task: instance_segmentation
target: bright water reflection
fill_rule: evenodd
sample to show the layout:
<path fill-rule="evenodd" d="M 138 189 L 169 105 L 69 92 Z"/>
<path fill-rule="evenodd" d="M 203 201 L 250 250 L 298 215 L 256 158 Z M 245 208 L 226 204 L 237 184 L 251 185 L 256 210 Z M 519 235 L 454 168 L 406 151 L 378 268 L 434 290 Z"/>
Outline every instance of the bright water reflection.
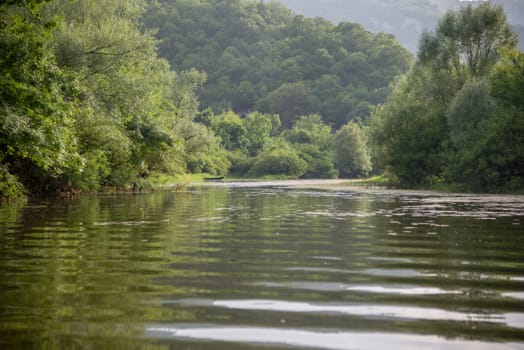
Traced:
<path fill-rule="evenodd" d="M 190 340 L 194 339 L 201 340 L 264 345 L 265 348 L 274 345 L 307 348 L 337 350 L 357 349 L 362 350 L 382 349 L 399 350 L 439 349 L 453 350 L 458 349 L 492 350 L 503 349 L 522 349 L 521 345 L 516 343 L 497 344 L 479 341 L 461 340 L 449 340 L 444 342 L 441 338 L 434 336 L 406 334 L 381 333 L 320 331 L 253 327 L 228 327 L 209 325 L 178 325 L 173 327 L 165 326 L 153 326 L 148 328 L 147 337 L 170 339 L 174 338 Z"/>
<path fill-rule="evenodd" d="M 134 349 L 281 349 L 290 347 L 324 349 L 515 349 L 524 347 L 524 196 L 474 196 L 392 191 L 313 190 L 287 187 L 285 182 L 264 188 L 253 184 L 223 184 L 207 187 L 195 187 L 183 192 L 36 200 L 23 207 L 3 206 L 0 213 L 0 348 Z"/>

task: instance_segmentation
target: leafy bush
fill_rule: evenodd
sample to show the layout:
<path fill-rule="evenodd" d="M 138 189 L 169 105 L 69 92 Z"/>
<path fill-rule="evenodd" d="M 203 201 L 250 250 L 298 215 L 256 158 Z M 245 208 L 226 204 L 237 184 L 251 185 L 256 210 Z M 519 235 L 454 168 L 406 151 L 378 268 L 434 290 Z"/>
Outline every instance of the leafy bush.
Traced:
<path fill-rule="evenodd" d="M 302 177 L 307 178 L 334 178 L 338 177 L 338 171 L 334 167 L 332 152 L 324 152 L 319 149 L 318 145 L 314 144 L 303 144 L 299 145 L 295 145 L 300 158 L 304 160 L 307 164 L 306 172 L 304 173 Z"/>
<path fill-rule="evenodd" d="M 263 153 L 257 158 L 253 166 L 247 175 L 253 176 L 272 175 L 284 175 L 297 178 L 301 176 L 306 172 L 307 164 L 304 160 L 300 158 L 295 150 L 289 147 L 282 148 L 274 148 Z"/>
<path fill-rule="evenodd" d="M 8 169 L 4 166 L 0 164 L 0 199 L 4 198 L 9 199 L 17 198 L 18 197 L 22 197 L 25 191 L 23 185 L 19 182 L 15 176 L 9 173 Z"/>

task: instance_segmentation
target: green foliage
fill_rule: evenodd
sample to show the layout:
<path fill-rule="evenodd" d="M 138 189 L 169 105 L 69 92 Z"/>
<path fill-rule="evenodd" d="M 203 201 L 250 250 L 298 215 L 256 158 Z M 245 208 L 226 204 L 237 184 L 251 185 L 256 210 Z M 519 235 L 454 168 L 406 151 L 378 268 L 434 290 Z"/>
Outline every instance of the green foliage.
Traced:
<path fill-rule="evenodd" d="M 50 0 L 4 0 L 3 3 L 5 5 L 14 5 L 28 8 L 34 10 L 38 8 L 42 3 L 46 3 Z"/>
<path fill-rule="evenodd" d="M 381 106 L 374 111 L 371 123 L 371 133 L 374 157 L 373 162 L 378 169 L 394 175 L 402 187 L 417 187 L 432 184 L 441 173 L 445 157 L 445 151 L 448 137 L 446 118 L 439 102 L 434 100 L 432 94 L 427 92 L 425 88 L 430 82 L 430 77 L 424 67 L 417 67 L 407 76 L 398 82 L 392 94 L 385 105 Z"/>
<path fill-rule="evenodd" d="M 247 154 L 247 146 L 248 140 L 247 131 L 243 119 L 232 111 L 230 110 L 222 114 L 214 117 L 211 122 L 211 127 L 215 132 L 217 136 L 221 138 L 221 142 L 225 149 L 231 151 L 236 150 L 240 150 L 242 153 Z"/>
<path fill-rule="evenodd" d="M 517 108 L 524 108 L 524 99 L 521 97 L 524 96 L 524 53 L 514 50 L 506 50 L 502 55 L 502 59 L 495 67 L 490 76 L 490 80 L 492 87 L 492 94 L 505 106 L 513 106 Z"/>
<path fill-rule="evenodd" d="M 295 122 L 291 130 L 284 130 L 283 135 L 290 143 L 297 144 L 312 144 L 319 148 L 322 151 L 328 151 L 332 150 L 333 144 L 333 137 L 331 133 L 331 127 L 322 121 L 321 115 L 315 114 L 302 116 Z"/>
<path fill-rule="evenodd" d="M 184 156 L 185 169 L 191 173 L 205 173 L 217 175 L 223 175 L 227 173 L 231 165 L 227 153 L 220 144 L 220 140 L 213 132 L 213 131 L 202 124 L 186 120 L 181 120 L 176 125 L 177 134 L 181 136 L 183 140 L 181 152 Z"/>
<path fill-rule="evenodd" d="M 497 103 L 497 109 L 490 120 L 488 127 L 490 131 L 486 146 L 491 152 L 491 173 L 490 184 L 497 189 L 515 191 L 524 189 L 524 101 L 522 97 L 524 93 L 524 53 L 516 51 L 508 51 L 503 54 L 502 60 L 496 65 L 489 78 L 492 87 L 491 92 Z"/>
<path fill-rule="evenodd" d="M 522 163 L 523 140 L 522 135 L 522 81 L 521 54 L 511 50 L 516 46 L 515 35 L 510 32 L 502 8 L 490 4 L 462 7 L 459 12 L 448 12 L 440 22 L 435 34 L 425 33 L 421 39 L 417 64 L 407 76 L 395 86 L 394 91 L 385 104 L 374 111 L 371 124 L 374 162 L 394 176 L 402 186 L 413 187 L 430 185 L 440 182 L 452 183 L 455 188 L 478 191 L 496 191 L 508 188 L 516 189 L 523 184 Z"/>
<path fill-rule="evenodd" d="M 361 125 L 354 122 L 350 122 L 337 131 L 334 140 L 335 166 L 342 176 L 350 178 L 359 177 L 364 177 L 368 175 L 372 169 L 370 151 L 369 153 L 368 146 L 367 137 Z"/>
<path fill-rule="evenodd" d="M 306 162 L 307 166 L 301 177 L 304 178 L 337 178 L 339 174 L 334 165 L 331 152 L 322 152 L 316 144 L 300 144 L 294 146 L 300 158 Z"/>
<path fill-rule="evenodd" d="M 206 75 L 192 68 L 178 73 L 172 72 L 168 63 L 156 55 L 158 43 L 150 31 L 144 31 L 140 20 L 147 3 L 141 0 L 125 0 L 116 2 L 107 0 L 50 0 L 41 5 L 39 1 L 0 4 L 0 72 L 4 78 L 0 81 L 0 166 L 2 170 L 0 196 L 8 196 L 21 191 L 23 187 L 32 192 L 79 189 L 95 190 L 103 186 L 125 187 L 134 184 L 141 188 L 145 184 L 144 180 L 152 171 L 173 172 L 191 169 L 225 173 L 230 164 L 218 141 L 204 126 L 195 124 L 192 120 L 199 110 L 196 91 L 206 79 Z"/>
<path fill-rule="evenodd" d="M 20 183 L 17 177 L 11 174 L 5 165 L 0 165 L 0 195 L 1 193 L 0 199 L 4 198 L 13 199 L 19 198 L 24 195 L 25 190 L 24 186 Z"/>
<path fill-rule="evenodd" d="M 242 118 L 231 110 L 216 116 L 209 110 L 204 117 L 200 117 L 201 120 L 207 120 L 211 128 L 217 136 L 223 148 L 227 151 L 228 163 L 231 167 L 231 171 L 237 175 L 241 176 L 246 174 L 252 167 L 254 160 L 267 145 L 272 143 L 275 138 L 279 135 L 280 121 L 278 115 L 270 115 L 257 112 L 253 112 Z"/>
<path fill-rule="evenodd" d="M 287 128 L 291 127 L 294 121 L 299 117 L 319 110 L 320 101 L 311 92 L 303 82 L 299 82 L 295 83 L 286 83 L 270 93 L 258 102 L 255 108 L 265 113 L 278 114 L 282 122 L 283 127 Z"/>
<path fill-rule="evenodd" d="M 505 70 L 515 68 L 517 61 L 506 60 L 497 66 L 490 79 L 468 82 L 458 94 L 448 109 L 448 119 L 451 127 L 450 131 L 455 151 L 451 154 L 452 160 L 448 167 L 450 181 L 461 184 L 467 178 L 466 187 L 478 191 L 487 189 L 496 190 L 510 189 L 515 190 L 524 188 L 524 155 L 524 110 L 521 100 L 513 100 L 511 96 L 514 91 L 508 90 L 515 87 L 514 83 L 519 79 L 521 86 L 524 80 L 521 67 L 519 74 L 512 74 L 506 75 L 508 85 L 503 87 L 501 72 Z M 520 53 L 517 57 L 523 62 L 524 55 Z M 493 91 L 492 85 L 497 86 L 498 92 Z M 508 91 L 502 95 L 498 95 L 502 90 Z"/>
<path fill-rule="evenodd" d="M 481 80 L 471 80 L 466 83 L 451 102 L 447 111 L 447 118 L 450 131 L 451 140 L 456 148 L 462 150 L 470 150 L 477 144 L 479 139 L 488 131 L 484 129 L 483 122 L 490 118 L 493 114 L 497 105 L 490 94 L 490 85 L 485 79 Z"/>
<path fill-rule="evenodd" d="M 52 23 L 41 20 L 29 7 L 0 5 L 0 82 L 0 157 L 3 175 L 2 180 L 7 184 L 0 196 L 13 194 L 10 189 L 20 188 L 20 184 L 43 191 L 49 182 L 60 182 L 59 177 L 81 166 L 81 160 L 76 150 L 77 142 L 72 130 L 74 110 L 67 101 L 63 93 L 69 81 L 56 65 L 52 52 L 46 45 L 51 33 Z"/>
<path fill-rule="evenodd" d="M 339 176 L 333 165 L 333 136 L 331 133 L 331 127 L 323 122 L 319 114 L 311 114 L 309 115 L 300 117 L 295 123 L 292 129 L 282 131 L 282 136 L 298 153 L 299 157 L 305 161 L 307 165 L 306 171 L 301 177 L 308 178 L 333 178 Z"/>
<path fill-rule="evenodd" d="M 383 34 L 373 35 L 356 24 L 344 23 L 337 26 L 320 18 L 310 19 L 295 15 L 280 4 L 240 0 L 190 0 L 186 1 L 161 1 L 152 3 L 145 17 L 145 22 L 149 28 L 158 28 L 159 52 L 161 56 L 167 58 L 176 70 L 186 70 L 194 67 L 208 74 L 207 84 L 198 89 L 203 108 L 211 107 L 216 114 L 231 109 L 241 115 L 254 110 L 270 114 L 279 114 L 284 128 L 290 128 L 300 116 L 315 113 L 322 115 L 323 119 L 337 127 L 358 116 L 364 117 L 369 114 L 369 107 L 383 101 L 388 93 L 388 85 L 394 77 L 406 71 L 411 59 L 410 54 L 398 44 L 392 36 Z"/>
<path fill-rule="evenodd" d="M 81 0 L 74 2 L 63 0 L 54 0 L 46 7 L 44 13 L 51 15 L 60 14 L 65 19 L 54 32 L 54 44 L 57 60 L 62 69 L 76 76 L 79 90 L 75 101 L 81 109 L 90 114 L 90 121 L 99 132 L 86 131 L 83 119 L 78 122 L 81 145 L 87 145 L 81 151 L 87 155 L 92 153 L 90 147 L 104 143 L 109 176 L 103 180 L 111 185 L 123 186 L 135 176 L 142 176 L 151 170 L 163 170 L 167 167 L 162 154 L 167 152 L 174 143 L 174 136 L 171 129 L 177 111 L 171 87 L 176 84 L 176 76 L 170 72 L 167 63 L 157 58 L 154 52 L 156 43 L 151 34 L 141 32 L 137 18 L 142 13 L 145 3 L 138 1 L 117 2 L 100 0 Z"/>
<path fill-rule="evenodd" d="M 451 159 L 448 166 L 448 178 L 454 182 L 459 183 L 466 178 L 469 186 L 475 189 L 481 189 L 488 184 L 491 171 L 489 164 L 490 155 L 487 149 L 487 142 L 490 137 L 492 120 L 496 107 L 496 103 L 490 94 L 490 84 L 485 80 L 472 80 L 467 82 L 454 98 L 447 110 L 448 126 L 453 148 L 450 153 Z"/>
<path fill-rule="evenodd" d="M 473 190 L 523 189 L 524 109 L 523 54 L 514 50 L 516 41 L 500 8 L 486 3 L 446 14 L 435 33 L 426 33 L 421 39 L 418 62 L 405 77 L 390 85 L 393 78 L 407 69 L 410 57 L 389 34 L 371 34 L 357 24 L 343 23 L 336 26 L 326 20 L 297 17 L 278 3 L 214 0 L 161 1 L 127 0 L 55 0 L 3 3 L 0 7 L 0 164 L 0 197 L 17 197 L 26 191 L 95 190 L 106 186 L 146 188 L 148 175 L 199 172 L 224 175 L 231 171 L 239 175 L 301 177 L 364 176 L 371 172 L 371 152 L 375 170 L 390 173 L 402 186 L 422 186 L 444 181 Z M 173 72 L 168 61 L 156 54 L 158 49 L 179 71 Z M 368 134 L 366 115 L 373 110 Z M 373 107 L 384 100 L 392 88 L 393 92 L 382 106 Z M 364 124 L 348 122 L 362 116 Z M 206 108 L 199 113 L 199 98 Z M 158 41 L 152 28 L 158 28 Z"/>
<path fill-rule="evenodd" d="M 499 58 L 499 49 L 506 47 L 515 47 L 518 42 L 516 34 L 512 32 L 510 26 L 506 21 L 506 17 L 502 7 L 485 3 L 476 7 L 470 6 L 462 7 L 458 12 L 450 11 L 444 15 L 440 21 L 435 34 L 426 33 L 421 37 L 418 55 L 420 63 L 426 65 L 432 64 L 437 68 L 455 72 L 460 75 L 475 76 L 484 76 Z"/>
<path fill-rule="evenodd" d="M 282 142 L 275 147 L 270 148 L 264 151 L 258 156 L 249 172 L 249 176 L 276 175 L 284 175 L 288 177 L 298 178 L 306 172 L 307 164 L 304 160 L 300 158 L 295 150 L 285 143 Z"/>
<path fill-rule="evenodd" d="M 176 73 L 171 71 L 168 62 L 156 56 L 157 42 L 150 31 L 144 31 L 139 20 L 146 6 L 144 1 L 127 0 L 123 2 L 84 0 L 73 2 L 65 0 L 54 0 L 44 9 L 48 15 L 59 13 L 65 19 L 55 32 L 54 41 L 56 56 L 62 68 L 77 77 L 78 91 L 75 100 L 85 115 L 77 119 L 78 133 L 82 147 L 81 152 L 88 158 L 103 145 L 103 154 L 97 156 L 103 160 L 98 170 L 99 182 L 104 185 L 122 186 L 146 177 L 153 171 L 172 173 L 193 169 L 212 169 L 223 173 L 226 163 L 218 161 L 220 152 L 214 152 L 218 144 L 207 132 L 193 126 L 192 119 L 198 111 L 198 101 L 196 91 L 206 78 L 205 74 L 193 69 Z M 197 147 L 194 137 L 203 137 Z M 203 157 L 206 151 L 218 157 Z M 192 130 L 198 130 L 191 136 Z"/>
<path fill-rule="evenodd" d="M 281 122 L 279 116 L 274 114 L 272 115 L 265 114 L 258 112 L 254 112 L 247 115 L 243 120 L 246 130 L 248 156 L 256 156 L 270 140 L 273 137 L 278 135 L 279 128 L 281 127 Z"/>
<path fill-rule="evenodd" d="M 317 114 L 308 115 L 300 117 L 294 124 L 292 129 L 284 130 L 281 135 L 298 153 L 299 157 L 305 161 L 307 165 L 306 171 L 301 177 L 308 178 L 334 178 L 338 176 L 338 172 L 335 170 L 333 162 L 333 136 L 331 132 L 331 127 L 323 122 L 322 118 Z"/>
<path fill-rule="evenodd" d="M 263 176 L 270 175 L 312 178 L 335 178 L 339 173 L 334 169 L 333 160 L 333 136 L 331 132 L 331 127 L 324 123 L 319 115 L 302 116 L 295 123 L 292 129 L 285 129 L 280 133 L 280 120 L 278 116 L 253 112 L 243 118 L 230 111 L 217 116 L 208 116 L 213 129 L 222 139 L 222 143 L 228 151 L 228 156 L 231 163 L 231 172 L 238 176 Z M 283 157 L 279 161 L 277 157 Z"/>

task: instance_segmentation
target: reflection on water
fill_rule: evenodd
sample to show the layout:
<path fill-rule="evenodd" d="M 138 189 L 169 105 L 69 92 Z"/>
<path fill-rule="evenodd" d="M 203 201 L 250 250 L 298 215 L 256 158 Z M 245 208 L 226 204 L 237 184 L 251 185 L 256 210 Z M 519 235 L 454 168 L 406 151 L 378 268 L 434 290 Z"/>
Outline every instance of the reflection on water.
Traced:
<path fill-rule="evenodd" d="M 463 340 L 449 340 L 444 343 L 441 339 L 435 336 L 404 334 L 378 333 L 359 333 L 335 331 L 321 331 L 252 327 L 228 327 L 208 325 L 183 325 L 167 326 L 160 325 L 148 327 L 147 332 L 147 337 L 166 339 L 192 339 L 214 341 L 249 343 L 266 345 L 285 345 L 296 347 L 337 350 L 355 349 L 364 350 L 388 348 L 392 350 L 419 349 L 444 349 L 448 350 L 459 349 L 492 350 L 501 349 L 521 349 L 520 345 L 515 343 L 507 343 L 502 345 L 484 342 Z"/>
<path fill-rule="evenodd" d="M 520 328 L 524 329 L 524 313 L 492 314 L 482 314 L 466 313 L 441 309 L 392 305 L 352 304 L 344 304 L 336 303 L 324 304 L 301 302 L 296 302 L 273 300 L 220 300 L 216 301 L 207 299 L 184 299 L 186 300 L 160 301 L 162 305 L 205 306 L 210 306 L 241 310 L 276 311 L 281 312 L 341 314 L 354 315 L 371 318 L 377 317 L 395 319 L 393 318 L 420 320 L 432 320 L 472 322 L 488 322 L 505 324 L 510 327 Z"/>
<path fill-rule="evenodd" d="M 476 196 L 413 192 L 360 190 L 313 190 L 287 187 L 288 182 L 272 184 L 221 184 L 191 188 L 183 192 L 35 200 L 24 207 L 0 206 L 0 348 L 217 349 L 280 349 L 284 348 L 349 349 L 515 349 L 524 347 L 524 232 L 521 224 L 524 218 L 524 196 Z"/>
<path fill-rule="evenodd" d="M 439 294 L 457 294 L 462 292 L 458 290 L 444 290 L 439 288 L 431 287 L 401 286 L 366 285 L 350 285 L 342 283 L 330 282 L 281 282 L 260 282 L 256 284 L 267 287 L 279 287 L 297 289 L 305 289 L 317 291 L 353 291 L 373 293 L 410 295 Z"/>

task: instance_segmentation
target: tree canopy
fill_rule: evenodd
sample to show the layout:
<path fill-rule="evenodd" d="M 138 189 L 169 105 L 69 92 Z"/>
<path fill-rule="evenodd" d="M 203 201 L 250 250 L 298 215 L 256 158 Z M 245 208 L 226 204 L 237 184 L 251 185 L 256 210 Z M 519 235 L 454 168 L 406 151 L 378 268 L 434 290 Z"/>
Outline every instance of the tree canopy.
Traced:
<path fill-rule="evenodd" d="M 457 11 L 450 11 L 441 20 L 434 33 L 426 33 L 421 37 L 417 63 L 405 77 L 398 81 L 392 94 L 385 104 L 374 110 L 372 118 L 372 132 L 376 164 L 380 164 L 404 186 L 413 187 L 442 183 L 455 185 L 457 189 L 479 191 L 493 191 L 523 188 L 524 180 L 522 171 L 524 164 L 522 155 L 524 114 L 522 108 L 523 84 L 522 64 L 523 54 L 516 50 L 516 35 L 510 30 L 501 7 L 486 2 L 477 6 L 466 6 Z"/>
<path fill-rule="evenodd" d="M 2 196 L 14 195 L 26 190 L 33 192 L 52 191 L 59 189 L 96 189 L 103 185 L 124 186 L 137 183 L 152 171 L 183 171 L 188 166 L 187 138 L 185 133 L 202 129 L 192 121 L 198 110 L 197 88 L 205 79 L 205 74 L 192 70 L 176 73 L 171 70 L 169 64 L 156 54 L 157 42 L 151 32 L 143 30 L 140 18 L 147 6 L 146 2 L 139 0 L 125 0 L 117 2 L 105 0 L 53 0 L 9 3 L 0 5 L 0 68 L 3 78 L 0 83 L 0 179 Z M 219 141 L 211 136 L 205 144 L 210 150 L 219 147 Z M 216 164 L 228 165 L 224 158 Z M 192 163 L 197 154 L 203 153 L 191 153 Z"/>
<path fill-rule="evenodd" d="M 422 34 L 415 64 L 410 65 L 411 57 L 389 34 L 372 34 L 353 22 L 334 25 L 325 19 L 300 17 L 276 2 L 213 0 L 156 1 L 134 0 L 36 0 L 3 2 L 0 6 L 0 151 L 0 198 L 16 196 L 26 192 L 69 192 L 110 188 L 139 189 L 146 186 L 149 175 L 195 172 L 223 175 L 317 178 L 358 177 L 384 172 L 405 188 L 444 184 L 462 190 L 487 191 L 516 191 L 524 189 L 524 55 L 516 49 L 517 39 L 500 7 L 487 3 L 465 6 L 442 17 L 435 31 Z"/>
<path fill-rule="evenodd" d="M 356 117 L 367 117 L 371 107 L 384 100 L 389 92 L 388 86 L 394 78 L 408 69 L 411 56 L 391 35 L 381 34 L 373 35 L 356 23 L 342 23 L 337 25 L 320 18 L 307 18 L 294 14 L 284 6 L 274 2 L 267 3 L 242 0 L 196 0 L 178 1 L 162 0 L 154 3 L 144 17 L 148 28 L 158 28 L 159 54 L 167 59 L 176 70 L 184 70 L 195 68 L 208 74 L 208 80 L 198 91 L 203 109 L 210 107 L 216 114 L 231 109 L 241 116 L 255 110 L 265 113 L 279 114 L 284 127 L 289 128 L 300 116 L 316 113 L 322 116 L 324 120 L 337 128 Z"/>

